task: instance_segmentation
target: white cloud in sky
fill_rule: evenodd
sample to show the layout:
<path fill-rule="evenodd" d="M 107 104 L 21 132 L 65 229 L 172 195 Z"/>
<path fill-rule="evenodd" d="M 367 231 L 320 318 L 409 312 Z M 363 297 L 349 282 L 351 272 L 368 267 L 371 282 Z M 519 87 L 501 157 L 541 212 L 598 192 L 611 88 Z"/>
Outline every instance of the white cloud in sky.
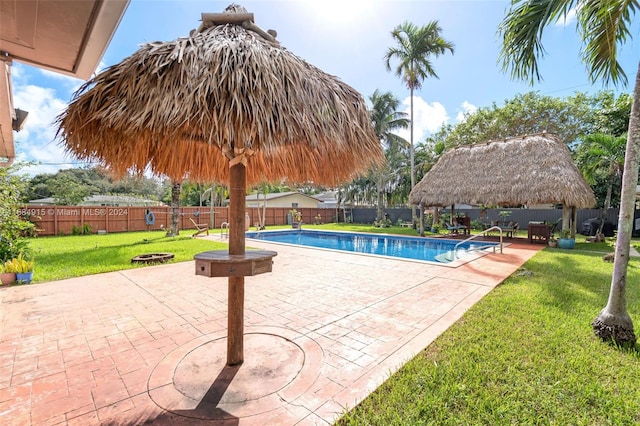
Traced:
<path fill-rule="evenodd" d="M 414 96 L 414 117 L 413 121 L 414 133 L 414 145 L 423 140 L 427 135 L 439 130 L 444 123 L 448 122 L 449 117 L 444 106 L 440 103 L 436 101 L 431 103 L 427 102 L 419 96 Z M 410 142 L 410 128 L 398 130 L 397 134 Z M 403 111 L 407 113 L 407 118 L 410 118 L 410 102 L 411 98 L 407 97 L 402 104 L 407 108 Z"/>
<path fill-rule="evenodd" d="M 576 21 L 576 8 L 572 8 L 574 9 L 569 10 L 566 16 L 562 16 L 558 19 L 554 25 L 554 26 L 559 27 L 565 27 L 574 24 Z"/>
<path fill-rule="evenodd" d="M 14 85 L 14 106 L 29 112 L 22 131 L 14 133 L 18 160 L 28 160 L 46 163 L 59 163 L 66 159 L 63 148 L 54 141 L 56 129 L 54 122 L 55 118 L 66 108 L 67 103 L 57 97 L 53 89 L 32 85 Z M 25 168 L 25 173 L 45 173 L 41 165 L 36 169 Z M 51 169 L 59 169 L 59 166 Z"/>
<path fill-rule="evenodd" d="M 466 116 L 472 114 L 476 112 L 478 108 L 474 105 L 465 100 L 462 104 L 460 109 L 456 117 L 456 121 L 458 122 L 462 122 L 466 120 Z"/>
<path fill-rule="evenodd" d="M 11 72 L 12 80 L 17 78 L 21 78 L 23 73 L 23 70 L 19 63 L 17 63 L 10 67 Z"/>
<path fill-rule="evenodd" d="M 56 80 L 59 87 L 61 86 L 63 89 L 68 90 L 70 94 L 74 92 L 83 84 L 83 80 L 73 77 L 51 71 L 44 69 L 38 69 L 39 72 L 46 77 Z"/>

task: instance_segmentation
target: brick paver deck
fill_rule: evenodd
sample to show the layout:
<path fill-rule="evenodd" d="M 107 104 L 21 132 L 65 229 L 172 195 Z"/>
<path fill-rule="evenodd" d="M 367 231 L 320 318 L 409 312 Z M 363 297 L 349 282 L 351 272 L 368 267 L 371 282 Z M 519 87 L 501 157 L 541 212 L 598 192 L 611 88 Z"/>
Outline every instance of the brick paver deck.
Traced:
<path fill-rule="evenodd" d="M 279 252 L 271 273 L 245 278 L 245 363 L 235 372 L 214 364 L 226 346 L 227 278 L 208 278 L 194 275 L 194 262 L 161 265 L 34 285 L 0 288 L 0 425 L 186 424 L 324 425 L 332 423 L 341 413 L 357 404 L 411 357 L 424 348 L 474 304 L 542 247 L 515 243 L 505 248 L 504 254 L 491 254 L 455 268 L 415 262 L 263 243 L 251 245 Z M 211 383 L 211 390 L 222 383 L 228 394 L 198 398 Z M 208 372 L 199 372 L 200 364 L 207 364 Z"/>

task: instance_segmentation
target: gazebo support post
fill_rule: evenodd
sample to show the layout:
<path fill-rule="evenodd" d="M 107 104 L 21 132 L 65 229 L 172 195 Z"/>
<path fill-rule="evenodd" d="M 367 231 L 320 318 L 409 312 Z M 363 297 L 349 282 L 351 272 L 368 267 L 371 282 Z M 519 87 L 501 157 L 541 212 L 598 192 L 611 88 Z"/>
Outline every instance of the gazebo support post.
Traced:
<path fill-rule="evenodd" d="M 571 206 L 571 238 L 575 238 L 577 230 L 577 209 L 575 206 Z"/>
<path fill-rule="evenodd" d="M 562 218 L 562 230 L 570 229 L 571 225 L 571 212 L 570 207 L 564 204 L 563 203 Z"/>
<path fill-rule="evenodd" d="M 245 228 L 246 186 L 246 167 L 242 162 L 238 162 L 230 167 L 230 183 L 229 234 L 229 255 L 245 255 Z M 227 366 L 233 366 L 243 363 L 244 305 L 244 276 L 228 278 L 228 325 L 227 348 Z"/>

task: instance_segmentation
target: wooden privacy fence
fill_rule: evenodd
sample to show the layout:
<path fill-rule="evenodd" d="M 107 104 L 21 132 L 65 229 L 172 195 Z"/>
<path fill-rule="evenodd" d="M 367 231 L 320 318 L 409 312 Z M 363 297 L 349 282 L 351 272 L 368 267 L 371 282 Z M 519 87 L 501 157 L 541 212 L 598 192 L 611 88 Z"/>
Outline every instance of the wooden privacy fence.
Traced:
<path fill-rule="evenodd" d="M 161 230 L 171 227 L 172 207 L 88 206 L 35 206 L 29 205 L 19 210 L 20 216 L 36 224 L 40 236 L 67 235 L 82 233 L 103 233 L 155 230 Z M 207 223 L 211 229 L 220 228 L 223 223 L 229 220 L 229 207 L 217 207 L 212 209 L 208 207 L 180 207 L 178 226 L 180 230 L 196 229 L 191 219 L 198 224 Z M 336 214 L 335 209 L 304 208 L 296 208 L 302 215 L 302 223 L 324 223 L 333 222 Z M 290 223 L 289 208 L 266 207 L 264 222 L 265 226 L 276 225 L 284 225 Z M 247 208 L 248 221 L 251 227 L 259 223 L 259 218 L 262 213 L 262 208 Z"/>

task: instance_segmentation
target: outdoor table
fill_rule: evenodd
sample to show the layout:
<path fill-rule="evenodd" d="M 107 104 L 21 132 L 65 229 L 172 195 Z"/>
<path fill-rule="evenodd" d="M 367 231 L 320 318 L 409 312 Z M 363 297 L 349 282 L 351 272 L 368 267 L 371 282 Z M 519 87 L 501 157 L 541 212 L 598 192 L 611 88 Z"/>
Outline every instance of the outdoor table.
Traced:
<path fill-rule="evenodd" d="M 540 224 L 528 223 L 528 235 L 529 243 L 534 243 L 547 244 L 550 237 L 550 226 L 546 224 Z"/>
<path fill-rule="evenodd" d="M 194 256 L 196 269 L 196 275 L 201 275 L 209 277 L 237 277 L 252 276 L 273 271 L 272 270 L 273 259 L 278 253 L 274 251 L 258 250 L 251 250 L 247 251 L 243 254 L 230 255 L 227 250 L 217 250 L 199 253 Z"/>

